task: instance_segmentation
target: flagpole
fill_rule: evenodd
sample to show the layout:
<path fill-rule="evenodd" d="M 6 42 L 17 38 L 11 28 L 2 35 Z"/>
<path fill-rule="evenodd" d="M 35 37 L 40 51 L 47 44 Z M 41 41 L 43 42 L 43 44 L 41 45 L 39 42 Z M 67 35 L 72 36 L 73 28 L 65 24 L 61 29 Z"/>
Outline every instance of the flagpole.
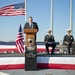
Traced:
<path fill-rule="evenodd" d="M 50 28 L 52 31 L 52 36 L 53 34 L 53 0 L 51 0 L 51 12 L 50 23 Z"/>
<path fill-rule="evenodd" d="M 72 30 L 71 34 L 73 34 L 73 29 L 72 18 L 72 0 L 70 0 L 70 29 Z"/>
<path fill-rule="evenodd" d="M 27 1 L 25 0 L 25 24 L 27 21 Z"/>
<path fill-rule="evenodd" d="M 25 24 L 27 22 L 27 1 L 25 0 Z M 24 37 L 25 40 L 24 40 L 24 45 L 25 45 L 25 41 L 26 40 L 25 37 Z M 23 31 L 24 34 L 24 31 Z M 24 50 L 26 50 L 24 49 Z M 25 48 L 25 47 L 24 47 Z"/>

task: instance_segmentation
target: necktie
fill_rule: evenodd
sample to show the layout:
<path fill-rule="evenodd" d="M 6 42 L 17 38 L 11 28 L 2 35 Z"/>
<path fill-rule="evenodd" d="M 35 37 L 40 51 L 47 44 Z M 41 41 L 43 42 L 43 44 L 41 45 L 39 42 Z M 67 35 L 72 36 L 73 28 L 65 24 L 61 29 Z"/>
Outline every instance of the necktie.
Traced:
<path fill-rule="evenodd" d="M 31 28 L 33 28 L 33 25 L 31 25 Z"/>

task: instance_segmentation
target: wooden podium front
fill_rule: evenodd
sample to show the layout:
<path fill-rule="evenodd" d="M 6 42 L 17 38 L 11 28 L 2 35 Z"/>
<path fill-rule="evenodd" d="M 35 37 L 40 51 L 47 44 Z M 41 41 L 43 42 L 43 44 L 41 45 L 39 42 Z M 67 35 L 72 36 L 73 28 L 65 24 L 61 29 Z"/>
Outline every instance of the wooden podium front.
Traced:
<path fill-rule="evenodd" d="M 35 38 L 36 32 L 37 34 L 37 29 L 24 29 L 24 33 L 26 34 L 26 46 L 28 46 L 28 41 L 27 43 L 28 38 Z"/>
<path fill-rule="evenodd" d="M 36 44 L 35 46 L 36 41 L 35 41 L 34 46 L 30 46 L 29 42 L 28 41 L 29 38 L 31 38 L 35 40 L 36 33 L 37 33 L 37 29 L 24 29 L 24 33 L 26 34 L 26 40 L 25 53 L 25 70 L 28 70 L 26 71 L 31 70 L 36 70 L 37 68 L 37 55 Z M 32 50 L 30 50 L 31 48 Z M 35 49 L 33 49 L 33 48 L 34 48 Z"/>

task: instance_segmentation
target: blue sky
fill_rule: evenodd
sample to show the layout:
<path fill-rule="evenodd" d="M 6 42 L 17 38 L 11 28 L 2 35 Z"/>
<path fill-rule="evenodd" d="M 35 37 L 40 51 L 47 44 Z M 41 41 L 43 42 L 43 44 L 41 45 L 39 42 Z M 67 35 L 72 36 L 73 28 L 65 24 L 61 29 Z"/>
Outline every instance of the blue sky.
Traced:
<path fill-rule="evenodd" d="M 33 21 L 37 22 L 37 23 L 39 27 L 39 32 L 37 34 L 37 41 L 43 41 L 44 39 L 44 37 L 47 33 L 47 29 L 51 28 L 50 27 L 50 0 L 27 0 L 27 19 L 30 15 L 31 16 L 33 17 Z M 54 10 L 53 15 L 53 34 L 55 38 L 55 40 L 59 42 L 61 40 L 63 40 L 63 38 L 66 33 L 66 29 L 70 28 L 70 0 L 54 0 L 54 7 L 53 12 Z M 0 16 L 0 41 L 15 41 L 17 36 L 20 24 L 21 24 L 23 29 L 25 22 L 25 16 L 21 16 L 23 15 L 19 16 Z M 0 8 L 11 4 L 15 4 L 20 3 L 25 1 L 23 0 L 0 0 Z M 75 39 L 75 0 L 73 0 L 73 35 Z M 24 36 L 25 38 L 25 35 Z"/>

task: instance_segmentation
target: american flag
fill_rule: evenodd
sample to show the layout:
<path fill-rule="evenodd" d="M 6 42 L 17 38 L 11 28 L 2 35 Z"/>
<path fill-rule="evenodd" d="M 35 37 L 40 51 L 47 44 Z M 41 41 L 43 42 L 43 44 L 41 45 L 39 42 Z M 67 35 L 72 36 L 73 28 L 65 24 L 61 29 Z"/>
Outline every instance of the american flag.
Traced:
<path fill-rule="evenodd" d="M 24 44 L 23 40 L 24 40 L 22 29 L 21 25 L 20 25 L 18 34 L 16 40 L 16 46 L 19 52 L 19 53 L 23 53 L 24 51 Z"/>
<path fill-rule="evenodd" d="M 23 3 L 14 4 L 2 7 L 1 9 L 0 7 L 0 16 L 12 16 L 25 15 L 25 2 L 21 2 Z"/>

